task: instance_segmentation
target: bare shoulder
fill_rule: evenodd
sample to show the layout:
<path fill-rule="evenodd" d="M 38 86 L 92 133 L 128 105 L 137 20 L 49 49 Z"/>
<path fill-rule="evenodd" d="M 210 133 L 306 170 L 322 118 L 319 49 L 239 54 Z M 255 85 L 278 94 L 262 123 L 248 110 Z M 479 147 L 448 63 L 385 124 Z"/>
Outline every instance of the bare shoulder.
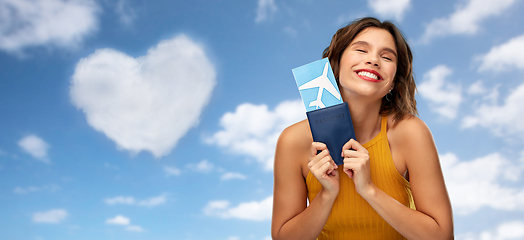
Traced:
<path fill-rule="evenodd" d="M 402 145 L 407 145 L 412 147 L 418 143 L 428 143 L 425 141 L 434 141 L 430 130 L 426 123 L 416 116 L 410 116 L 394 123 L 390 117 L 388 120 L 388 138 L 390 142 L 395 143 L 402 143 Z"/>
<path fill-rule="evenodd" d="M 391 151 L 397 168 L 404 170 L 403 166 L 410 170 L 410 180 L 414 169 L 414 166 L 418 164 L 423 164 L 425 165 L 431 162 L 434 164 L 438 164 L 438 153 L 430 130 L 426 123 L 416 116 L 410 116 L 393 123 L 389 117 L 388 120 L 388 124 L 389 128 L 387 133 Z"/>
<path fill-rule="evenodd" d="M 290 126 L 283 130 L 278 140 L 277 147 L 281 147 L 294 149 L 298 150 L 303 149 L 309 150 L 310 146 L 312 142 L 312 138 L 307 119 L 302 121 L 301 121 Z"/>
<path fill-rule="evenodd" d="M 300 170 L 302 176 L 305 170 L 304 165 L 307 169 L 307 162 L 311 145 L 313 141 L 308 122 L 307 119 L 290 126 L 283 130 L 278 140 L 275 155 L 275 171 L 279 172 L 279 169 L 287 169 L 286 172 L 290 169 L 295 169 Z"/>

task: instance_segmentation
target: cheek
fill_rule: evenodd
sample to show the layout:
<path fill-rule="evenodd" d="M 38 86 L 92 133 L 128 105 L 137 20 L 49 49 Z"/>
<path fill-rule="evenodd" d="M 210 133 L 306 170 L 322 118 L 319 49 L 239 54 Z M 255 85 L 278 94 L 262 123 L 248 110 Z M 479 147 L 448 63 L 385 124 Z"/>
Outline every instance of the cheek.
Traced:
<path fill-rule="evenodd" d="M 344 54 L 340 60 L 339 67 L 339 77 L 341 76 L 345 76 L 349 75 L 352 71 L 351 71 L 354 61 L 356 58 L 357 57 L 350 53 L 344 53 Z"/>
<path fill-rule="evenodd" d="M 396 64 L 392 64 L 391 66 L 388 66 L 387 71 L 388 75 L 391 79 L 393 81 L 395 77 L 397 69 L 397 68 Z"/>
<path fill-rule="evenodd" d="M 393 86 L 395 84 L 396 70 L 396 65 L 392 65 L 394 66 L 388 66 L 383 68 L 383 74 L 384 72 L 387 76 L 387 80 L 388 79 L 386 84 L 389 85 Z"/>

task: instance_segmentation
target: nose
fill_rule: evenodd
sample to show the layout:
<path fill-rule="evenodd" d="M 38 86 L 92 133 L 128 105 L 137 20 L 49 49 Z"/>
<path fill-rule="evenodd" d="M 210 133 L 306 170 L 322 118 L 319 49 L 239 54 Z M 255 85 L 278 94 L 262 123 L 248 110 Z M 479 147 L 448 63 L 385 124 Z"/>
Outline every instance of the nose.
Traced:
<path fill-rule="evenodd" d="M 367 60 L 366 59 L 366 64 L 368 64 L 372 65 L 376 67 L 379 67 L 379 63 L 378 59 L 374 54 L 370 54 Z"/>

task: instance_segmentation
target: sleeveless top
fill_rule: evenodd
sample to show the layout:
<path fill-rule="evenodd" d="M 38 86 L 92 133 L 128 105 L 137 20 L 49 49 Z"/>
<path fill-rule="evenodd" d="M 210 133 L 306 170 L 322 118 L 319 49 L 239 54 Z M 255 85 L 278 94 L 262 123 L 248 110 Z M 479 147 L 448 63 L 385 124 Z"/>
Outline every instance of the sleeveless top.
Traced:
<path fill-rule="evenodd" d="M 328 219 L 322 231 L 318 237 L 318 240 L 355 239 L 406 239 L 387 223 L 356 191 L 354 185 L 353 180 L 344 173 L 342 165 L 338 169 L 340 177 L 340 189 L 339 194 L 335 201 Z M 380 189 L 395 199 L 400 203 L 415 210 L 413 198 L 411 193 L 410 184 L 404 177 L 400 175 L 393 162 L 386 133 L 387 129 L 387 116 L 382 116 L 381 129 L 380 133 L 367 143 L 363 145 L 369 152 L 371 177 L 374 184 Z M 313 200 L 322 187 L 319 181 L 309 172 L 306 179 L 309 202 Z"/>

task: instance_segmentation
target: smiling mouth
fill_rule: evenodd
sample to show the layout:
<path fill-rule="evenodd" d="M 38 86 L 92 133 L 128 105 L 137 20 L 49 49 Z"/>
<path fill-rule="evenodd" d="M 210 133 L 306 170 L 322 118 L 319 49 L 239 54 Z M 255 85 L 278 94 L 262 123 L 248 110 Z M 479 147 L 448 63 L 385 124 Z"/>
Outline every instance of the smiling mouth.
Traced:
<path fill-rule="evenodd" d="M 359 70 L 361 71 L 357 71 L 356 74 L 362 77 L 364 77 L 375 80 L 376 81 L 382 80 L 382 78 L 376 71 L 368 70 Z"/>

